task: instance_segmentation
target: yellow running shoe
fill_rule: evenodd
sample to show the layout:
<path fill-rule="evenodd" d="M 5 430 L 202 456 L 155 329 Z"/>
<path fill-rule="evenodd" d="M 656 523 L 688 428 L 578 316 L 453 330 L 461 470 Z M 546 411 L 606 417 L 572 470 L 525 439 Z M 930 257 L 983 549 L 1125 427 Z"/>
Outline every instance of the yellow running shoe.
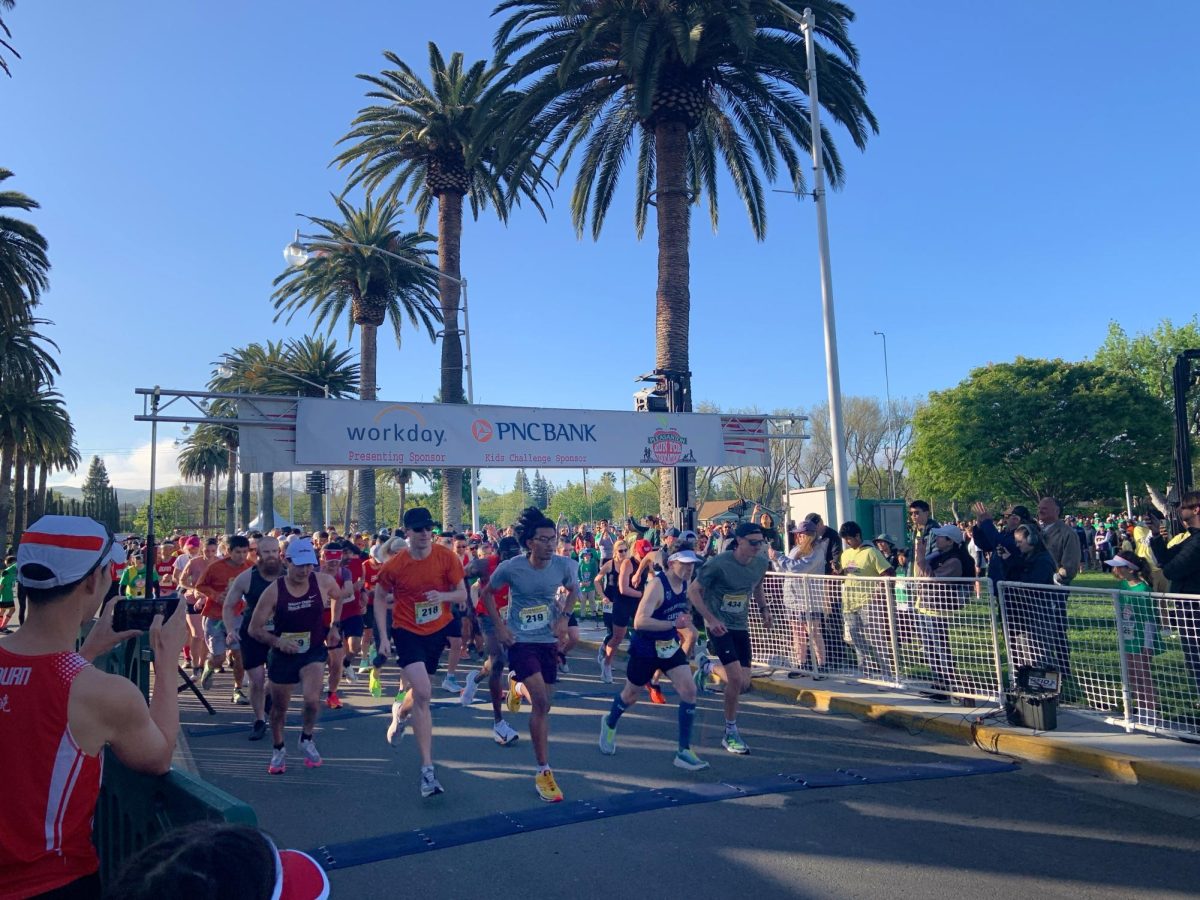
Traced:
<path fill-rule="evenodd" d="M 520 710 L 521 704 L 521 696 L 518 687 L 518 683 L 514 676 L 510 673 L 509 685 L 507 697 L 507 708 L 510 713 L 516 713 Z"/>
<path fill-rule="evenodd" d="M 564 798 L 561 790 L 558 786 L 551 770 L 548 769 L 536 775 L 535 780 L 535 784 L 538 795 L 543 801 L 553 803 L 561 802 Z"/>

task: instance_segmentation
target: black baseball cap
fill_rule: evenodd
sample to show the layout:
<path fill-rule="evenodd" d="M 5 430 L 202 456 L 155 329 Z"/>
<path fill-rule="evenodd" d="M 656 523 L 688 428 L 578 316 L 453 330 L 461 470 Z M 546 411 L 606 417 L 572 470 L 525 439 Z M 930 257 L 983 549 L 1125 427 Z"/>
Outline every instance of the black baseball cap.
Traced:
<path fill-rule="evenodd" d="M 763 533 L 762 525 L 752 522 L 743 522 L 737 525 L 735 532 L 735 537 L 740 538 L 757 533 Z"/>
<path fill-rule="evenodd" d="M 427 508 L 421 507 L 415 507 L 406 511 L 403 518 L 403 524 L 406 529 L 420 529 L 431 528 L 434 523 L 431 513 Z"/>

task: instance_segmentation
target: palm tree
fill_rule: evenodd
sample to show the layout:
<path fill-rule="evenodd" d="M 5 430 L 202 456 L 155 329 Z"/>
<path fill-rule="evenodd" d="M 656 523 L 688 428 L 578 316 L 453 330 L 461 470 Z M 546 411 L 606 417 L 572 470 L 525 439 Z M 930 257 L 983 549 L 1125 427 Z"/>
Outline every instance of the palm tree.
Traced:
<path fill-rule="evenodd" d="M 428 246 L 434 239 L 425 232 L 400 232 L 400 209 L 394 198 L 377 201 L 368 196 L 363 207 L 356 210 L 344 198 L 333 197 L 342 221 L 305 216 L 324 232 L 316 243 L 317 249 L 303 266 L 287 270 L 275 279 L 274 302 L 277 320 L 287 311 L 287 322 L 302 308 L 315 314 L 318 327 L 325 322 L 330 331 L 344 315 L 351 335 L 356 324 L 360 330 L 360 400 L 375 400 L 377 395 L 377 329 L 390 320 L 397 346 L 401 346 L 402 326 L 405 317 L 435 340 L 435 323 L 442 321 L 435 299 L 437 275 L 422 266 L 430 266 Z M 359 484 L 358 523 L 368 529 L 375 529 L 375 482 L 373 469 L 364 469 Z M 394 255 L 373 252 L 374 247 Z"/>
<path fill-rule="evenodd" d="M 183 448 L 178 458 L 179 473 L 186 481 L 203 481 L 202 521 L 201 528 L 206 530 L 210 527 L 211 505 L 211 493 L 213 481 L 222 473 L 228 473 L 229 456 L 222 427 L 209 424 L 201 424 L 183 440 Z"/>
<path fill-rule="evenodd" d="M 284 348 L 284 367 L 288 373 L 275 372 L 276 383 L 269 392 L 275 393 L 316 397 L 324 396 L 326 388 L 330 397 L 343 398 L 357 393 L 361 367 L 354 362 L 352 350 L 339 350 L 336 341 L 322 337 L 305 336 L 304 338 L 289 340 Z M 310 519 L 314 532 L 324 521 L 320 494 L 310 494 Z M 311 474 L 321 475 L 319 471 Z"/>
<path fill-rule="evenodd" d="M 19 59 L 20 55 L 10 43 L 6 39 L 11 37 L 11 31 L 4 22 L 0 18 L 0 32 L 3 32 L 4 38 L 0 38 L 0 47 L 8 51 L 15 57 Z M 11 10 L 15 4 L 15 0 L 0 0 L 0 9 L 7 10 Z M 0 56 L 0 68 L 11 77 L 11 72 L 7 62 L 1 54 Z"/>
<path fill-rule="evenodd" d="M 438 280 L 443 328 L 440 398 L 444 403 L 464 403 L 462 343 L 459 323 L 463 202 L 469 201 L 473 218 L 490 205 L 504 222 L 513 206 L 526 199 L 545 217 L 539 194 L 548 184 L 532 166 L 505 165 L 500 159 L 496 137 L 500 125 L 516 110 L 521 96 L 501 85 L 502 68 L 481 60 L 465 68 L 463 53 L 453 53 L 448 64 L 438 46 L 430 41 L 428 85 L 392 51 L 383 53 L 391 67 L 376 75 L 357 76 L 374 87 L 366 97 L 380 101 L 360 110 L 343 142 L 351 145 L 334 159 L 339 166 L 354 165 L 347 187 L 363 184 L 370 192 L 383 187 L 385 197 L 398 198 L 404 190 L 418 217 L 418 227 L 425 228 L 435 198 L 438 206 L 438 263 L 444 277 Z M 462 469 L 446 469 L 442 478 L 451 488 L 443 494 L 442 520 L 449 525 L 462 522 Z"/>
<path fill-rule="evenodd" d="M 69 425 L 68 435 L 59 435 L 58 439 L 48 443 L 45 454 L 40 461 L 36 491 L 36 504 L 34 512 L 29 515 L 29 522 L 46 513 L 48 488 L 47 487 L 48 475 L 53 471 L 65 470 L 72 473 L 76 472 L 81 462 L 81 457 L 74 440 L 74 425 Z M 61 440 L 66 437 L 66 444 Z"/>
<path fill-rule="evenodd" d="M 22 383 L 27 385 L 50 384 L 61 372 L 51 350 L 41 345 L 46 344 L 55 351 L 60 350 L 56 343 L 38 331 L 37 327 L 54 324 L 48 320 L 24 316 L 11 319 L 0 319 L 0 384 Z"/>
<path fill-rule="evenodd" d="M 805 45 L 799 27 L 780 0 L 501 0 L 494 14 L 507 14 L 494 39 L 499 59 L 513 62 L 506 80 L 526 87 L 526 99 L 507 121 L 508 152 L 520 160 L 542 151 L 564 173 L 576 149 L 583 148 L 570 204 L 576 232 L 598 236 L 630 153 L 636 156 L 634 222 L 641 238 L 650 206 L 655 206 L 658 232 L 658 274 L 656 296 L 656 366 L 682 375 L 685 409 L 691 410 L 689 342 L 690 306 L 689 207 L 705 194 L 713 229 L 718 221 L 717 185 L 719 169 L 727 169 L 759 241 L 765 237 L 767 222 L 763 181 L 774 182 L 783 171 L 793 192 L 804 193 L 803 162 L 813 143 L 808 114 Z M 812 0 L 820 43 L 816 55 L 822 107 L 861 150 L 878 125 L 865 100 L 866 86 L 857 71 L 858 54 L 847 33 L 854 12 L 836 0 Z M 832 185 L 841 185 L 845 174 L 831 135 L 823 131 L 819 141 Z M 673 507 L 673 478 L 661 479 L 660 500 L 665 513 Z"/>
<path fill-rule="evenodd" d="M 0 539 L 7 535 L 13 510 L 17 507 L 16 519 L 20 518 L 20 499 L 14 490 L 14 466 L 19 453 L 24 454 L 29 439 L 61 434 L 70 425 L 61 397 L 56 391 L 46 388 L 32 392 L 18 385 L 0 388 Z M 16 474 L 16 482 L 23 485 L 24 479 L 24 458 Z"/>
<path fill-rule="evenodd" d="M 47 253 L 47 242 L 34 225 L 3 214 L 5 209 L 28 211 L 39 208 L 38 203 L 20 192 L 0 190 L 0 321 L 8 323 L 27 316 L 29 310 L 39 302 L 41 292 L 47 288 L 49 264 Z M 0 167 L 0 183 L 13 176 L 12 171 Z"/>

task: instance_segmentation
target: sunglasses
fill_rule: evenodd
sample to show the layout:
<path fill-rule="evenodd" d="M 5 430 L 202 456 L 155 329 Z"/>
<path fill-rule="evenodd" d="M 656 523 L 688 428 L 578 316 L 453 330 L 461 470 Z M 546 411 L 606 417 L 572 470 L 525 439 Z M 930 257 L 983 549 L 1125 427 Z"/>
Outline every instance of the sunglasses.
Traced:
<path fill-rule="evenodd" d="M 765 539 L 753 540 L 747 539 L 747 543 L 752 547 L 756 548 L 760 546 L 766 542 Z"/>
<path fill-rule="evenodd" d="M 432 530 L 431 526 L 423 526 L 421 527 L 411 527 L 407 530 L 414 533 L 422 533 L 429 532 Z"/>

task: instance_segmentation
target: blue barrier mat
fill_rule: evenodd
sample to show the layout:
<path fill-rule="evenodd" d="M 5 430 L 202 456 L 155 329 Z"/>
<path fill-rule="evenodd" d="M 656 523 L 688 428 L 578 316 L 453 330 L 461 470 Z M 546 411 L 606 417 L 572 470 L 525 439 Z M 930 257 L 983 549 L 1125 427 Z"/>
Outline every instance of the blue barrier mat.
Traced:
<path fill-rule="evenodd" d="M 567 802 L 440 825 L 414 831 L 394 833 L 344 843 L 324 845 L 308 852 L 327 870 L 341 869 L 518 834 L 610 817 L 695 804 L 821 788 L 950 778 L 1017 771 L 1018 765 L 1000 760 L 980 760 L 969 762 L 866 767 L 860 769 L 772 775 L 748 781 L 701 784 L 692 787 L 633 791 L 608 797 Z"/>

